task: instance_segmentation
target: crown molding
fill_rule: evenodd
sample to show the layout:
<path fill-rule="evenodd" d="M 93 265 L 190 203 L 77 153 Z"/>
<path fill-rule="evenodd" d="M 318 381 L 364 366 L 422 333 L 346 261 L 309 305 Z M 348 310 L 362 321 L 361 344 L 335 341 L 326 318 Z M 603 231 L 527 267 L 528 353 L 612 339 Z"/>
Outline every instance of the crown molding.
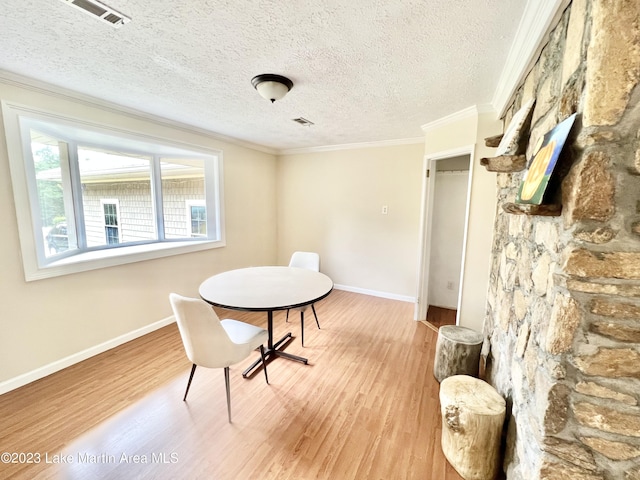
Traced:
<path fill-rule="evenodd" d="M 254 150 L 273 155 L 277 154 L 277 150 L 272 148 L 231 137 L 198 127 L 169 119 L 99 99 L 95 97 L 77 92 L 37 80 L 0 69 L 0 83 L 18 87 L 42 94 L 100 109 L 119 114 L 124 114 L 130 117 L 190 133 L 196 133 L 206 137 Z"/>
<path fill-rule="evenodd" d="M 559 16 L 572 0 L 528 0 L 519 24 L 505 64 L 502 71 L 491 103 L 500 118 L 502 117 L 515 90 L 524 78 L 544 46 L 551 27 L 557 23 Z"/>
<path fill-rule="evenodd" d="M 460 121 L 473 116 L 477 116 L 478 112 L 477 106 L 474 105 L 459 111 L 440 118 L 434 121 L 428 123 L 421 126 L 421 128 L 425 133 L 432 130 Z"/>
<path fill-rule="evenodd" d="M 415 144 L 423 144 L 425 140 L 424 137 L 414 137 L 412 138 L 367 142 L 347 144 L 300 148 L 294 149 L 287 149 L 278 151 L 277 154 L 282 156 L 289 155 L 326 152 L 330 151 L 347 150 L 369 148 L 376 148 L 392 146 Z"/>
<path fill-rule="evenodd" d="M 481 114 L 488 113 L 494 113 L 494 107 L 490 104 L 480 104 L 471 106 L 464 109 L 423 125 L 421 127 L 425 133 L 462 120 L 472 117 L 476 117 Z"/>

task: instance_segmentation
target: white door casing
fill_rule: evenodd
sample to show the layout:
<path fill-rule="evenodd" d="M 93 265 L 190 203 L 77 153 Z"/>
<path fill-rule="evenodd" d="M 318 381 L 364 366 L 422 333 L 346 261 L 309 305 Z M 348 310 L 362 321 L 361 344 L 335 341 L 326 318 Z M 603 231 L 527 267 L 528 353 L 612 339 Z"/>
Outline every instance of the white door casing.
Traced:
<path fill-rule="evenodd" d="M 426 318 L 429 301 L 429 280 L 431 245 L 431 235 L 433 219 L 436 162 L 454 157 L 469 156 L 469 174 L 464 223 L 464 228 L 458 299 L 456 321 L 458 325 L 461 312 L 461 294 L 464 283 L 464 269 L 470 208 L 471 188 L 473 175 L 474 145 L 425 155 L 423 163 L 423 180 L 421 200 L 420 243 L 418 263 L 418 287 L 414 315 L 414 320 L 422 320 Z"/>

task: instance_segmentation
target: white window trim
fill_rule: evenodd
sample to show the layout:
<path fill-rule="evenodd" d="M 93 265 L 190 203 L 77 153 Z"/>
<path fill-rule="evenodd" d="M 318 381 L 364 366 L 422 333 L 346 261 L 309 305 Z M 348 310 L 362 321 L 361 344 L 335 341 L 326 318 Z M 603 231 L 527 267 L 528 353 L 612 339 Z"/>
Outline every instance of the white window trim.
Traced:
<path fill-rule="evenodd" d="M 3 100 L 1 103 L 14 199 L 17 216 L 18 231 L 25 277 L 25 281 L 33 281 L 65 275 L 205 250 L 227 246 L 224 223 L 223 156 L 222 151 L 183 142 L 171 141 L 136 132 L 129 132 L 113 127 L 94 123 L 81 119 L 68 117 L 52 112 Z M 136 245 L 87 252 L 59 259 L 44 265 L 38 261 L 38 251 L 42 250 L 43 245 L 37 245 L 29 195 L 27 170 L 25 165 L 19 120 L 20 115 L 58 123 L 68 122 L 91 129 L 103 130 L 119 136 L 133 136 L 146 139 L 151 142 L 169 147 L 201 152 L 205 155 L 213 155 L 217 157 L 217 168 L 215 172 L 217 191 L 218 217 L 213 217 L 219 232 L 219 240 L 198 240 L 165 242 Z"/>

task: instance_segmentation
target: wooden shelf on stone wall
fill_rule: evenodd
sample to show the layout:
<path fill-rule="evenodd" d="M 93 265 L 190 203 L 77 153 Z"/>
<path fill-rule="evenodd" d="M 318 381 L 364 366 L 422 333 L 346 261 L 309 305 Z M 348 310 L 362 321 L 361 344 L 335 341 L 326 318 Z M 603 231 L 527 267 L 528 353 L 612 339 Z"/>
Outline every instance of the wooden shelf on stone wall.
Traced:
<path fill-rule="evenodd" d="M 556 204 L 551 204 L 535 205 L 531 204 L 505 203 L 502 207 L 505 212 L 512 214 L 536 216 L 560 216 L 562 211 L 562 205 Z"/>
<path fill-rule="evenodd" d="M 487 171 L 494 172 L 507 173 L 518 172 L 524 170 L 526 166 L 526 155 L 503 155 L 497 157 L 483 158 L 480 160 L 480 164 L 486 167 Z"/>
<path fill-rule="evenodd" d="M 498 147 L 503 137 L 503 134 L 501 134 L 494 136 L 485 138 L 485 145 L 488 147 L 493 148 Z"/>

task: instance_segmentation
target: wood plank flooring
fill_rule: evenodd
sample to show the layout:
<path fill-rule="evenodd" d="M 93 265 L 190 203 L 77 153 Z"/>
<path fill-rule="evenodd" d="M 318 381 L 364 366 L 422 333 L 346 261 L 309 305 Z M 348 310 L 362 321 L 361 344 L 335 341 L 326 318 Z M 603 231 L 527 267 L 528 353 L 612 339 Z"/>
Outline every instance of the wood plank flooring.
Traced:
<path fill-rule="evenodd" d="M 429 305 L 427 313 L 426 321 L 436 329 L 436 332 L 439 327 L 446 325 L 456 325 L 456 317 L 457 311 L 454 309 L 450 309 Z"/>
<path fill-rule="evenodd" d="M 187 402 L 181 402 L 190 368 L 175 325 L 171 325 L 0 397 L 0 451 L 39 454 L 39 463 L 0 464 L 1 479 L 199 479 L 242 480 L 257 479 L 381 479 L 457 480 L 461 478 L 445 460 L 440 447 L 440 421 L 438 387 L 432 372 L 436 333 L 423 323 L 412 321 L 413 304 L 336 290 L 316 307 L 322 329 L 318 330 L 311 318 L 306 319 L 305 348 L 300 346 L 297 314 L 286 325 L 283 311 L 274 315 L 276 338 L 290 330 L 296 336 L 285 351 L 309 357 L 309 366 L 279 358 L 269 364 L 269 386 L 260 371 L 249 380 L 240 375 L 253 358 L 231 367 L 231 395 L 233 423 L 228 424 L 222 370 L 197 369 Z M 267 314 L 219 311 L 221 318 L 230 317 L 265 326 Z M 64 460 L 69 463 L 45 463 Z"/>

